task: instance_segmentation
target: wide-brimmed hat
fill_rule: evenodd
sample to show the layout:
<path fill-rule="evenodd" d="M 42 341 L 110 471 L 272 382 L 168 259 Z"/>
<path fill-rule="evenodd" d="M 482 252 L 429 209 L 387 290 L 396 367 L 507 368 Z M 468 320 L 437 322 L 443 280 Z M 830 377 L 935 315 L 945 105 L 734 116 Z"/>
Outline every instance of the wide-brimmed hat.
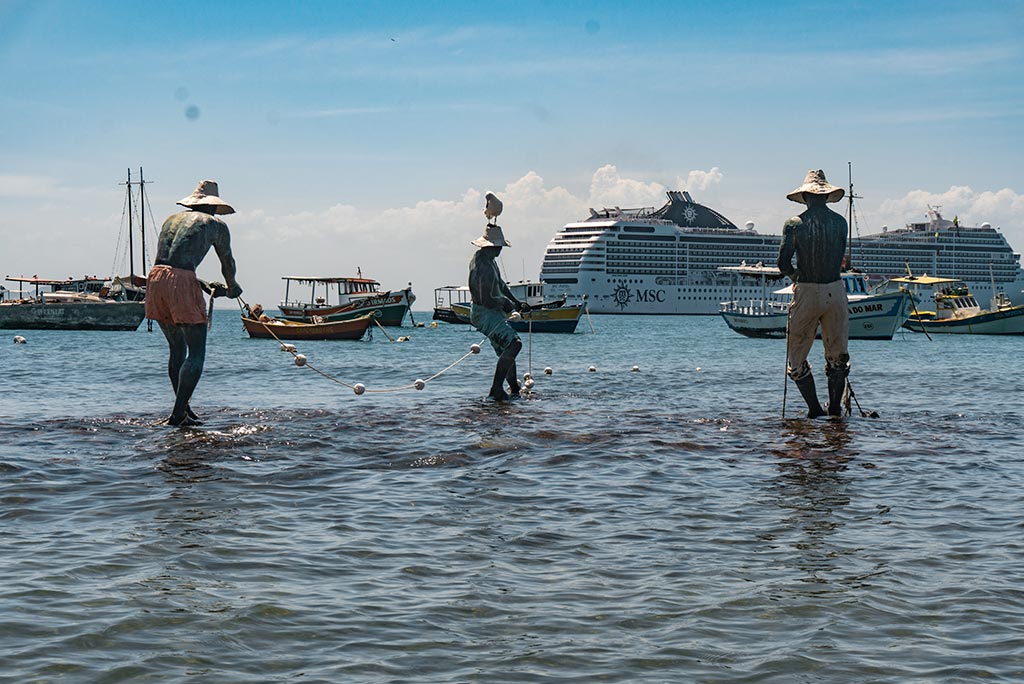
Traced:
<path fill-rule="evenodd" d="M 500 226 L 493 224 L 487 224 L 483 236 L 477 239 L 472 241 L 472 244 L 478 247 L 491 247 L 495 246 L 500 247 L 511 246 L 504 236 Z"/>
<path fill-rule="evenodd" d="M 826 201 L 830 203 L 838 201 L 844 196 L 845 192 L 843 188 L 832 185 L 826 180 L 824 172 L 821 169 L 808 171 L 803 184 L 785 197 L 790 200 L 799 203 L 805 203 L 804 198 L 804 193 L 820 195 L 827 195 Z"/>
<path fill-rule="evenodd" d="M 219 197 L 219 191 L 217 182 L 210 180 L 203 180 L 197 186 L 191 195 L 177 202 L 177 204 L 187 207 L 204 206 L 214 207 L 214 214 L 227 214 L 236 213 L 233 208 Z"/>

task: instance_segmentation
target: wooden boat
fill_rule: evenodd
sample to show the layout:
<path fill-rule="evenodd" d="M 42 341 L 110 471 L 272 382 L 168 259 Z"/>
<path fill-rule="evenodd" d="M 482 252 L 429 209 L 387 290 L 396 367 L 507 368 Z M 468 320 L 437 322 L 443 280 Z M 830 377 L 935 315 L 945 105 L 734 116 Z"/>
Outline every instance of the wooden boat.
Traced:
<path fill-rule="evenodd" d="M 905 322 L 904 327 L 915 332 L 961 334 L 1013 335 L 1024 334 L 1024 305 L 1014 306 L 1003 292 L 995 292 L 988 309 L 983 309 L 964 281 L 957 279 L 925 276 L 908 276 L 888 279 L 886 288 L 897 287 L 914 295 L 924 301 L 931 299 L 934 310 L 915 310 Z"/>
<path fill-rule="evenodd" d="M 90 276 L 60 280 L 31 277 L 7 277 L 8 281 L 34 287 L 34 294 L 27 294 L 25 289 L 20 290 L 21 297 L 0 302 L 0 328 L 15 329 L 90 330 L 125 331 L 136 330 L 145 316 L 145 303 L 132 301 L 119 301 L 109 297 L 110 288 L 105 279 Z"/>
<path fill-rule="evenodd" d="M 416 298 L 410 286 L 401 290 L 381 292 L 379 281 L 363 277 L 360 270 L 356 277 L 331 277 L 285 276 L 286 288 L 285 298 L 280 304 L 281 318 L 290 321 L 309 323 L 317 319 L 328 322 L 348 320 L 372 313 L 382 326 L 401 326 L 407 312 L 412 316 L 410 308 Z M 290 298 L 292 285 L 310 288 L 308 301 Z"/>
<path fill-rule="evenodd" d="M 360 340 L 373 320 L 373 316 L 369 314 L 344 320 L 305 323 L 276 318 L 252 312 L 248 315 L 243 314 L 241 318 L 244 328 L 251 338 L 265 338 L 285 340 Z"/>
<path fill-rule="evenodd" d="M 581 304 L 565 306 L 562 302 L 555 302 L 547 305 L 542 304 L 536 308 L 521 314 L 519 318 L 509 317 L 508 322 L 511 327 L 518 332 L 551 333 L 574 333 L 584 310 Z M 458 317 L 459 322 L 470 323 L 470 304 L 453 304 L 452 311 Z"/>
<path fill-rule="evenodd" d="M 471 298 L 468 286 L 459 286 L 452 285 L 435 288 L 435 304 L 432 318 L 443 322 L 454 323 L 469 323 L 468 319 L 460 318 L 453 309 L 453 305 L 469 306 Z"/>
<path fill-rule="evenodd" d="M 720 307 L 720 315 L 731 329 L 748 337 L 785 338 L 789 307 L 793 293 L 793 285 L 768 293 L 768 283 L 784 278 L 777 267 L 768 267 L 759 264 L 752 266 L 722 267 L 718 270 L 734 273 L 736 280 L 744 278 L 758 280 L 762 288 L 761 299 L 750 299 L 745 302 L 735 300 L 723 302 Z M 849 339 L 890 340 L 909 315 L 912 304 L 910 293 L 898 291 L 881 294 L 869 294 L 865 276 L 858 272 L 848 271 L 841 274 L 847 295 L 849 316 Z"/>

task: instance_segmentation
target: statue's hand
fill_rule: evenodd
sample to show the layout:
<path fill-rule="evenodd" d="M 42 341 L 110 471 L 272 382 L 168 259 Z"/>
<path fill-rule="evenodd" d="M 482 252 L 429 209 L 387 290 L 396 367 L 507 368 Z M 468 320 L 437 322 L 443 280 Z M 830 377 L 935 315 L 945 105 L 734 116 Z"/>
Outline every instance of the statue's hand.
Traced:
<path fill-rule="evenodd" d="M 225 288 L 225 293 L 219 296 L 225 296 L 233 299 L 239 297 L 243 291 L 241 287 L 237 283 L 229 287 Z"/>

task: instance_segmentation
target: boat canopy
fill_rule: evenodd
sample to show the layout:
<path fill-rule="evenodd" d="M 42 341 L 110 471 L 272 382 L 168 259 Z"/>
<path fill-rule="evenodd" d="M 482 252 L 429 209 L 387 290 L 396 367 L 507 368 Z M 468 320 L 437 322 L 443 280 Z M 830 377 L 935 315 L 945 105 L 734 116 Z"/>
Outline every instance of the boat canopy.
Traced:
<path fill-rule="evenodd" d="M 354 283 L 377 284 L 377 281 L 372 279 L 359 277 L 321 277 L 299 276 L 285 276 L 281 279 L 288 281 L 295 281 L 301 284 L 309 284 L 322 283 L 326 284 L 345 283 Z"/>
<path fill-rule="evenodd" d="M 916 285 L 930 286 L 959 283 L 963 283 L 963 279 L 953 278 L 949 278 L 929 276 L 925 274 L 921 276 L 905 276 L 890 278 L 888 282 Z"/>
<path fill-rule="evenodd" d="M 751 266 L 743 263 L 739 266 L 724 266 L 718 267 L 717 271 L 753 276 L 762 276 L 769 279 L 776 279 L 784 277 L 778 267 L 774 266 L 766 266 L 759 262 Z"/>
<path fill-rule="evenodd" d="M 58 286 L 71 284 L 96 283 L 104 283 L 106 279 L 93 276 L 85 276 L 81 278 L 51 279 L 35 277 L 17 277 L 7 276 L 6 280 L 12 282 L 18 282 L 36 285 Z"/>

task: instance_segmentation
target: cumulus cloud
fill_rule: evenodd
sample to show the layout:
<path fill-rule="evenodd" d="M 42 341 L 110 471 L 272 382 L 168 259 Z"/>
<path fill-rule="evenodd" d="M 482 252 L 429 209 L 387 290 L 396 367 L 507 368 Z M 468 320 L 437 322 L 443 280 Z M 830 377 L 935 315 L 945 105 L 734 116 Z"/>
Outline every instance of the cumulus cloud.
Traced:
<path fill-rule="evenodd" d="M 1009 188 L 993 191 L 978 192 L 967 186 L 951 186 L 946 192 L 936 193 L 923 190 L 913 190 L 901 198 L 885 200 L 880 204 L 879 214 L 887 219 L 892 226 L 900 226 L 912 221 L 925 220 L 927 206 L 938 207 L 945 218 L 957 216 L 964 225 L 978 225 L 985 222 L 1017 232 L 1024 226 L 1024 196 Z"/>
<path fill-rule="evenodd" d="M 240 268 L 245 270 L 244 257 L 248 254 L 252 271 L 285 275 L 300 269 L 307 275 L 352 275 L 357 267 L 389 288 L 413 281 L 422 296 L 430 297 L 429 288 L 465 281 L 467 263 L 474 249 L 469 242 L 480 235 L 485 224 L 483 195 L 490 190 L 501 196 L 505 210 L 499 220 L 513 246 L 502 254 L 507 279 L 537 278 L 546 245 L 564 223 L 588 216 L 588 207 L 659 207 L 665 200 L 666 185 L 624 176 L 615 165 L 607 164 L 593 172 L 589 186 L 579 194 L 559 185 L 551 186 L 533 170 L 499 188 L 467 188 L 460 196 L 449 199 L 427 199 L 405 207 L 360 207 L 339 204 L 320 210 L 273 216 L 259 210 L 236 214 L 231 223 L 239 253 Z M 678 188 L 702 190 L 721 182 L 722 172 L 716 167 L 707 171 L 695 170 L 676 178 Z M 272 296 L 262 295 L 265 300 L 274 301 Z"/>
<path fill-rule="evenodd" d="M 709 190 L 711 188 L 720 184 L 723 178 L 723 174 L 718 167 L 714 167 L 708 171 L 691 170 L 685 179 L 681 177 L 677 177 L 677 186 L 681 189 L 700 192 Z"/>

